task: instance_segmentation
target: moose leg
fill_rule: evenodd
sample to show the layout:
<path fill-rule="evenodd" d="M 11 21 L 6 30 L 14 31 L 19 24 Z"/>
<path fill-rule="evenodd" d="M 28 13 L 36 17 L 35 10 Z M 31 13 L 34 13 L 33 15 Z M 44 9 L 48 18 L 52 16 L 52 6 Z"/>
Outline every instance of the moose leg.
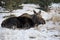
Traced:
<path fill-rule="evenodd" d="M 12 26 L 13 31 L 14 30 L 18 27 L 14 25 L 15 26 Z"/>
<path fill-rule="evenodd" d="M 23 29 L 29 29 L 30 27 L 29 23 L 27 23 L 23 26 L 26 28 Z"/>

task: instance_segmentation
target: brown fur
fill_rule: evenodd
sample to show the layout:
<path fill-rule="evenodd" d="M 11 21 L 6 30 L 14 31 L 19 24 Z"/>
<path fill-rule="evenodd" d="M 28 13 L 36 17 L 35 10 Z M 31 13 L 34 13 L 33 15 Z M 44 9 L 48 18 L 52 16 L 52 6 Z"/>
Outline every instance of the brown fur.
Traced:
<path fill-rule="evenodd" d="M 2 27 L 15 29 L 17 28 L 22 29 L 28 29 L 32 27 L 38 26 L 40 24 L 45 24 L 45 20 L 41 17 L 40 13 L 41 11 L 38 13 L 36 13 L 33 9 L 34 14 L 32 15 L 30 15 L 26 13 L 18 17 L 11 17 L 3 21 L 1 25 Z"/>
<path fill-rule="evenodd" d="M 19 16 L 21 17 L 11 17 L 5 20 L 1 23 L 1 27 L 8 28 L 17 29 L 15 28 L 22 29 L 28 29 L 32 27 L 34 27 L 35 23 L 29 18 L 27 17 L 23 17 Z"/>
<path fill-rule="evenodd" d="M 40 13 L 36 13 L 33 9 L 34 14 L 33 15 L 29 15 L 28 13 L 21 14 L 23 15 L 20 16 L 27 17 L 33 20 L 36 25 L 43 24 L 45 24 L 45 21 L 40 14 L 41 14 L 41 11 L 38 12 Z"/>

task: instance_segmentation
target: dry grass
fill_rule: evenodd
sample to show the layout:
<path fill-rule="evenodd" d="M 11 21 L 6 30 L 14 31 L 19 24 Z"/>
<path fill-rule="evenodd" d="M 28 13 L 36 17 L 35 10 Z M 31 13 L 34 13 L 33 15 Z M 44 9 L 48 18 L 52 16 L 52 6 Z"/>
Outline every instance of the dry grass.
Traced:
<path fill-rule="evenodd" d="M 60 16 L 53 16 L 52 19 L 53 22 L 60 22 Z"/>

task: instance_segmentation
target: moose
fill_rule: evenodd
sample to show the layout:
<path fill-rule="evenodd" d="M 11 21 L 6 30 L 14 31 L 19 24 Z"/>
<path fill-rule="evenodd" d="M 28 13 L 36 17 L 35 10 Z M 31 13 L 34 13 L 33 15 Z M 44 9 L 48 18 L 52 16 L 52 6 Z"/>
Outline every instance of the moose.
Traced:
<path fill-rule="evenodd" d="M 1 25 L 3 27 L 13 29 L 19 28 L 22 29 L 27 29 L 35 25 L 35 24 L 30 18 L 26 17 L 12 17 L 10 18 L 9 18 L 3 21 Z"/>
<path fill-rule="evenodd" d="M 27 13 L 22 14 L 21 16 L 30 18 L 32 21 L 33 19 L 33 21 L 37 27 L 39 24 L 45 24 L 46 22 L 45 21 L 40 14 L 41 14 L 41 12 L 40 10 L 37 14 L 37 12 L 33 10 L 34 14 L 32 15 L 30 15 Z"/>
<path fill-rule="evenodd" d="M 41 12 L 41 11 L 38 13 L 36 13 L 33 9 L 34 14 L 32 15 L 27 14 L 29 13 L 25 13 L 18 17 L 11 17 L 5 20 L 1 23 L 1 27 L 9 28 L 16 29 L 16 28 L 23 29 L 28 29 L 36 26 L 36 27 L 40 24 L 45 24 L 46 23 L 44 19 L 42 18 L 40 14 Z"/>

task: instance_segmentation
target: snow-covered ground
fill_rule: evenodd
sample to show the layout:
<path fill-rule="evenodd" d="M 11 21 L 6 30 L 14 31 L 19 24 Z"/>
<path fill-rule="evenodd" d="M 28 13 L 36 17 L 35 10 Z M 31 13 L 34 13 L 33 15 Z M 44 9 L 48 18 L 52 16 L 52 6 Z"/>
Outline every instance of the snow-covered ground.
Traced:
<path fill-rule="evenodd" d="M 30 28 L 30 29 L 24 30 L 22 29 L 23 30 L 15 29 L 14 31 L 13 29 L 7 29 L 7 28 L 3 28 L 1 27 L 1 23 L 5 19 L 2 17 L 6 15 L 10 15 L 10 13 L 0 13 L 0 40 L 60 40 L 60 14 L 59 13 L 56 13 L 57 10 L 55 11 L 55 9 L 54 8 L 52 8 L 53 10 L 51 10 L 50 12 L 46 12 L 41 10 L 41 14 L 43 19 L 44 18 L 46 20 L 46 24 L 43 25 L 39 25 L 38 28 L 40 28 L 37 30 L 38 29 Z M 36 12 L 39 12 L 39 9 L 36 9 L 36 6 L 35 7 L 34 6 L 31 6 L 31 4 L 28 4 L 24 6 L 23 9 L 14 10 L 13 13 L 11 13 L 11 14 L 15 14 L 16 16 L 19 16 L 22 15 L 23 13 L 29 13 L 31 15 L 33 14 L 33 10 L 35 10 Z M 27 5 L 28 5 L 28 6 Z M 30 6 L 29 5 L 30 5 Z M 31 7 L 30 6 L 31 6 Z M 26 8 L 25 8 L 26 7 Z"/>

